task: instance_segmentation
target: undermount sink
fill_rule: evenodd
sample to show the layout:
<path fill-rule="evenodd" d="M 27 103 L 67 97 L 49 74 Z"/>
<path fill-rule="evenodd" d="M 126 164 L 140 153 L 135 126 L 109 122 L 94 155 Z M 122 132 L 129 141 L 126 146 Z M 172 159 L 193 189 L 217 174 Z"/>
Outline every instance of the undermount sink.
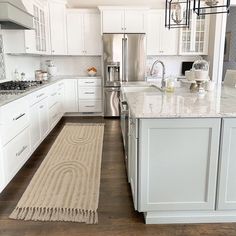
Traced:
<path fill-rule="evenodd" d="M 125 93 L 136 92 L 153 92 L 151 93 L 156 92 L 163 92 L 163 90 L 159 87 L 155 85 L 151 85 L 147 86 L 132 87 L 134 86 L 127 87 L 124 87 L 122 88 Z"/>

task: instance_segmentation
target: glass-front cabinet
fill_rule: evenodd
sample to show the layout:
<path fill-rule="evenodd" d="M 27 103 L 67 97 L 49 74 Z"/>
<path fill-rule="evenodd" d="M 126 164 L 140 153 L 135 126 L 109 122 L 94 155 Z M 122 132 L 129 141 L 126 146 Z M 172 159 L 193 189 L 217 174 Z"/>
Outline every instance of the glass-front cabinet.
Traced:
<path fill-rule="evenodd" d="M 209 30 L 209 26 L 210 20 L 209 15 L 204 15 L 198 16 L 193 11 L 190 18 L 190 27 L 188 28 L 184 28 L 180 30 L 180 35 L 179 54 L 182 55 L 207 55 L 208 53 Z"/>
<path fill-rule="evenodd" d="M 39 52 L 46 52 L 47 47 L 46 46 L 46 28 L 45 13 L 43 9 L 38 6 L 39 5 L 34 4 L 33 9 L 34 7 L 34 18 L 35 34 L 36 46 L 36 50 Z"/>

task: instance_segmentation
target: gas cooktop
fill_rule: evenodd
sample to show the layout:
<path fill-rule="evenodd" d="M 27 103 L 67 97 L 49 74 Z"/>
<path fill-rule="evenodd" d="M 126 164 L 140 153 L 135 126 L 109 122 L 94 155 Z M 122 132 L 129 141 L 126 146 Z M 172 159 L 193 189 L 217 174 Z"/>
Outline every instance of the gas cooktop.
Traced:
<path fill-rule="evenodd" d="M 9 82 L 0 83 L 0 95 L 9 94 L 13 94 L 13 95 L 25 92 L 26 91 L 30 88 L 33 87 L 37 87 L 41 85 L 42 85 L 43 82 L 41 81 L 7 81 Z"/>

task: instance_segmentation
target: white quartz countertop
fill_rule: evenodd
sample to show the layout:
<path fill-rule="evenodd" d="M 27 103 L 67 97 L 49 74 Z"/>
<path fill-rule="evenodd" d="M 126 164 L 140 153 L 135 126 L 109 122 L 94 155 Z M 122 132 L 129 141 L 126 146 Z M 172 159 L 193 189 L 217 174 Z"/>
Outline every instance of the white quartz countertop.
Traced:
<path fill-rule="evenodd" d="M 129 106 L 130 111 L 132 116 L 136 118 L 196 118 L 201 117 L 205 118 L 222 117 L 236 117 L 236 88 L 223 87 L 222 89 L 218 89 L 218 91 L 208 92 L 203 96 L 199 96 L 198 93 L 191 93 L 188 88 L 176 88 L 175 93 L 163 93 L 159 91 L 155 92 L 130 92 L 124 93 Z"/>

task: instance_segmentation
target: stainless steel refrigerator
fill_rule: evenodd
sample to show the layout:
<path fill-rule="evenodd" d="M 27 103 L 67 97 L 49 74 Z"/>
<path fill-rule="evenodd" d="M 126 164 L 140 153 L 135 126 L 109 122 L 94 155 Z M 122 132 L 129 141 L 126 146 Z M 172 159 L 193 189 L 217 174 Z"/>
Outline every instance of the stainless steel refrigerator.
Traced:
<path fill-rule="evenodd" d="M 103 54 L 104 76 L 104 113 L 105 117 L 120 117 L 119 99 L 120 101 L 120 87 L 122 83 L 126 82 L 145 81 L 146 55 L 146 34 L 103 34 Z"/>

